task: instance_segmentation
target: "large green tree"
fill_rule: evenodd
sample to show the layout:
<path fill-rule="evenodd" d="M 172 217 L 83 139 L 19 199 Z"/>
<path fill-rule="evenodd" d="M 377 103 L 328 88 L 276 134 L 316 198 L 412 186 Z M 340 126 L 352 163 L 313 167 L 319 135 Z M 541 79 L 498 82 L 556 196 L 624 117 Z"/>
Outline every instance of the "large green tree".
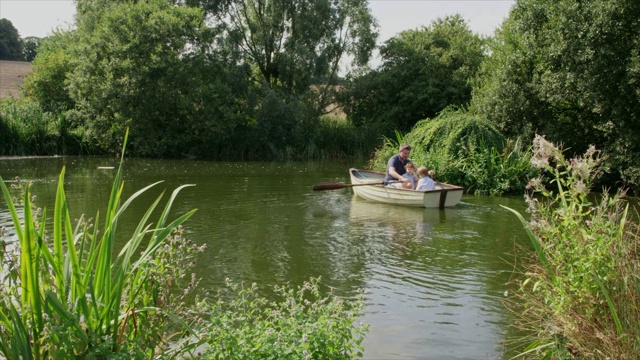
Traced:
<path fill-rule="evenodd" d="M 640 143 L 638 136 L 640 123 L 640 2 L 633 0 L 598 0 L 586 1 L 564 0 L 519 0 L 498 32 L 492 46 L 492 56 L 485 64 L 472 101 L 472 110 L 486 116 L 500 127 L 508 136 L 525 135 L 532 138 L 534 133 L 544 134 L 551 141 L 564 143 L 566 147 L 577 153 L 583 153 L 590 144 L 604 150 L 610 167 L 609 182 L 621 178 L 628 184 L 636 185 L 640 183 Z"/>
<path fill-rule="evenodd" d="M 250 65 L 251 72 L 249 76 L 258 84 L 290 94 L 300 95 L 308 93 L 312 84 L 324 86 L 315 87 L 314 101 L 319 109 L 323 109 L 326 104 L 331 101 L 329 84 L 333 84 L 345 60 L 351 60 L 352 65 L 359 66 L 367 63 L 375 46 L 377 24 L 370 11 L 366 0 L 234 0 L 225 12 L 217 14 L 220 23 L 226 24 L 227 35 L 225 39 L 241 53 L 242 61 Z"/>
<path fill-rule="evenodd" d="M 227 68 L 225 62 L 207 51 L 211 38 L 201 9 L 184 6 L 176 6 L 164 0 L 150 0 L 133 3 L 129 2 L 113 3 L 107 7 L 83 8 L 78 22 L 79 46 L 74 47 L 74 63 L 65 85 L 76 107 L 67 114 L 87 125 L 91 135 L 106 149 L 117 149 L 116 140 L 121 139 L 124 127 L 130 127 L 132 152 L 142 156 L 180 156 L 184 155 L 215 156 L 217 151 L 229 151 L 234 128 L 244 123 L 245 119 L 240 108 L 247 99 L 243 94 L 242 78 L 234 76 L 233 68 Z"/>
<path fill-rule="evenodd" d="M 471 98 L 471 80 L 475 75 L 485 56 L 483 50 L 483 40 L 470 30 L 465 20 L 459 15 L 437 19 L 429 26 L 418 29 L 403 31 L 399 35 L 388 40 L 379 51 L 383 62 L 380 68 L 356 79 L 349 85 L 341 97 L 341 101 L 347 114 L 355 124 L 376 123 L 395 129 L 407 131 L 419 120 L 434 117 L 442 110 L 450 105 L 466 106 Z"/>
<path fill-rule="evenodd" d="M 5 18 L 1 18 L 0 21 L 0 60 L 24 60 L 24 56 L 22 52 L 22 42 L 17 29 L 13 26 L 12 22 Z"/>

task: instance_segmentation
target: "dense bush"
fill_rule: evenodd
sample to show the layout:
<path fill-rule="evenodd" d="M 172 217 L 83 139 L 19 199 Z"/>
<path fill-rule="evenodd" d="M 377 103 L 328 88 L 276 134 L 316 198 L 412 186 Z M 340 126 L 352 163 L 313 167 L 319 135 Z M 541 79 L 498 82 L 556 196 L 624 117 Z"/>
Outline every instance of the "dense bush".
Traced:
<path fill-rule="evenodd" d="M 52 35 L 48 37 L 43 41 L 38 50 L 38 54 L 32 63 L 32 71 L 26 75 L 22 89 L 25 95 L 40 103 L 44 110 L 56 112 L 74 108 L 75 103 L 71 98 L 66 86 L 66 82 L 74 66 L 73 61 L 74 47 L 78 45 L 78 34 L 71 31 L 55 31 Z"/>
<path fill-rule="evenodd" d="M 45 111 L 38 103 L 27 99 L 5 99 L 0 101 L 0 155 L 47 155 L 70 154 L 79 154 L 86 150 L 81 141 L 81 135 L 71 130 L 65 117 L 62 113 Z"/>
<path fill-rule="evenodd" d="M 525 227 L 535 251 L 524 249 L 518 254 L 518 262 L 524 265 L 517 271 L 524 276 L 518 278 L 519 291 L 516 300 L 509 303 L 515 314 L 522 314 L 519 325 L 532 336 L 533 340 L 522 349 L 523 353 L 536 358 L 598 358 L 635 359 L 640 352 L 640 266 L 638 249 L 640 249 L 640 228 L 628 215 L 629 205 L 625 200 L 624 192 L 618 191 L 613 197 L 606 193 L 599 196 L 590 195 L 591 187 L 599 172 L 600 156 L 593 146 L 582 156 L 566 159 L 562 151 L 539 135 L 534 142 L 532 164 L 544 171 L 551 181 L 547 182 L 541 177 L 531 180 L 526 197 L 531 218 L 528 222 L 519 213 L 515 212 Z"/>

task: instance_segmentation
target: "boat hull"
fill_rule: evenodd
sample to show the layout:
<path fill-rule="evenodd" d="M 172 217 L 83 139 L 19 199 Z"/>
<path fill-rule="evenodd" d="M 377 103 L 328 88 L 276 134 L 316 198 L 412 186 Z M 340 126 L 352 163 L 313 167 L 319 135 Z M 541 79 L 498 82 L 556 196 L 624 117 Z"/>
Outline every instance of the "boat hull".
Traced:
<path fill-rule="evenodd" d="M 369 201 L 405 206 L 431 208 L 439 208 L 452 207 L 458 204 L 463 194 L 464 188 L 459 186 L 436 182 L 436 189 L 421 191 L 402 189 L 377 184 L 373 185 L 362 185 L 364 184 L 380 182 L 384 181 L 384 174 L 377 172 L 351 168 L 349 172 L 351 178 L 352 188 L 356 195 Z"/>

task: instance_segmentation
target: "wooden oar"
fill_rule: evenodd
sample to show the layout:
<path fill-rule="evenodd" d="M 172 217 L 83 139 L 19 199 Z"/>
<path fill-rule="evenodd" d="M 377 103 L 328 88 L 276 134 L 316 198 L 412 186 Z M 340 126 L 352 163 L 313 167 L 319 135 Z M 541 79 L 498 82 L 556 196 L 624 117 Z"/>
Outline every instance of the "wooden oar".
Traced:
<path fill-rule="evenodd" d="M 320 183 L 313 186 L 313 191 L 335 190 L 344 188 L 357 186 L 380 185 L 384 184 L 383 180 L 378 182 L 365 183 L 355 184 L 348 184 L 340 182 L 330 182 Z M 387 183 L 396 183 L 401 181 L 390 181 Z"/>

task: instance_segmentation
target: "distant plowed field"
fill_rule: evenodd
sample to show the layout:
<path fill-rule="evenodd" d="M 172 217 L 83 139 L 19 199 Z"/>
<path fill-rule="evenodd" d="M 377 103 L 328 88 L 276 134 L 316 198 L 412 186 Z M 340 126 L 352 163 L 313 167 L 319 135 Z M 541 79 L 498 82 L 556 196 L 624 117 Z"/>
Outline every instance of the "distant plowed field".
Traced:
<path fill-rule="evenodd" d="M 31 63 L 27 62 L 0 60 L 0 98 L 17 97 L 21 97 L 22 95 L 19 90 L 19 88 L 23 82 L 25 75 L 31 71 Z"/>

